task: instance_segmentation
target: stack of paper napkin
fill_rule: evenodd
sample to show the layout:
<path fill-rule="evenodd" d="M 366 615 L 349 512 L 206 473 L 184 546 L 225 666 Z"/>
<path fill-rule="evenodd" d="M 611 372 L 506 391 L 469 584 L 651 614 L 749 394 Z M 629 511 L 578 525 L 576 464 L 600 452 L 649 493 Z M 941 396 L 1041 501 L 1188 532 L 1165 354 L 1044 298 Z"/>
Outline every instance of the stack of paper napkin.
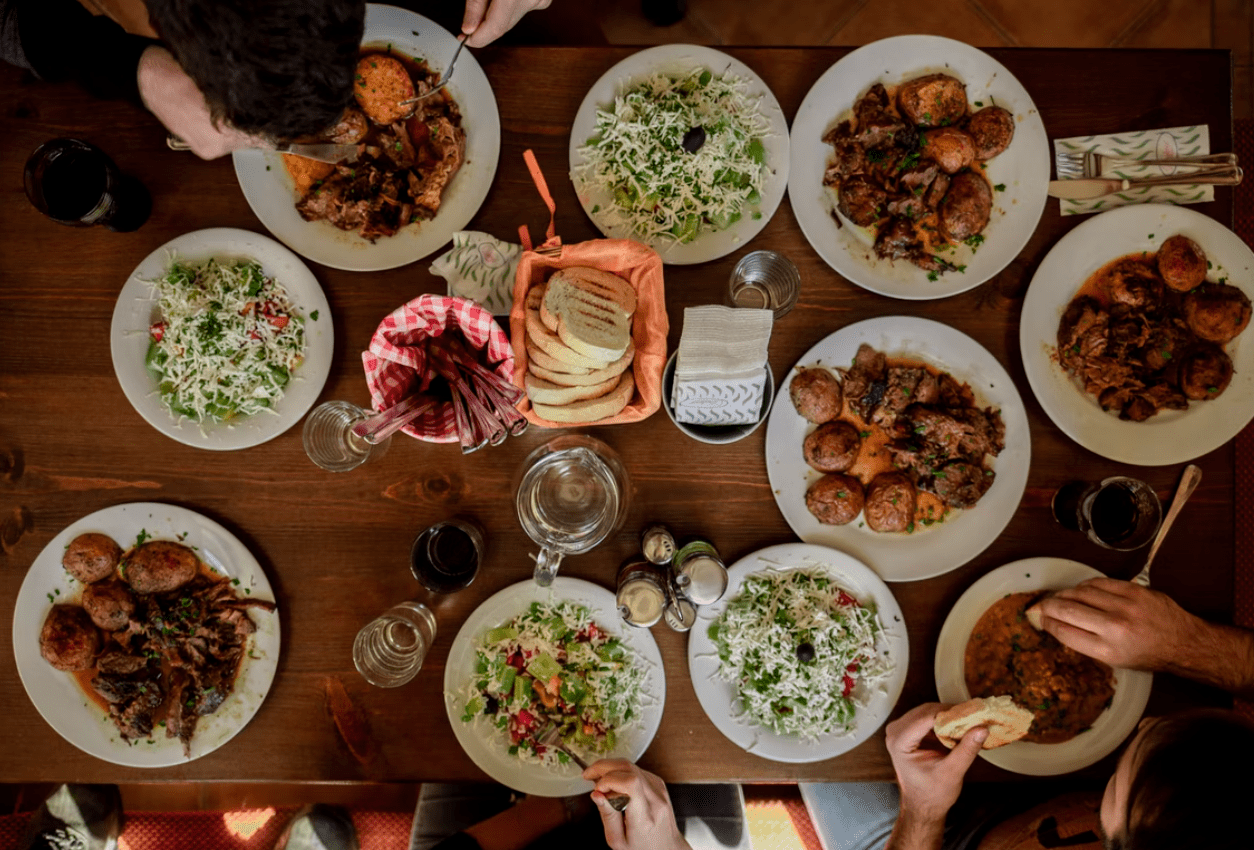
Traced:
<path fill-rule="evenodd" d="M 683 329 L 679 346 L 672 393 L 672 403 L 677 421 L 690 424 L 711 425 L 753 424 L 759 420 L 765 387 L 767 355 L 773 317 L 771 310 L 736 308 L 710 305 L 685 309 Z"/>

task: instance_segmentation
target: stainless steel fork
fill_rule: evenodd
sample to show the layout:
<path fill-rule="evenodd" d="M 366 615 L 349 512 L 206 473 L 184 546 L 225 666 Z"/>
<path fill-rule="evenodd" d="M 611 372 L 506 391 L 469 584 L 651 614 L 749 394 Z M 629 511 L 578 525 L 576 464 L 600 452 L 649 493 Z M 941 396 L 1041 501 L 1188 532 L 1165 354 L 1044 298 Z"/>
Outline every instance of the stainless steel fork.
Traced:
<path fill-rule="evenodd" d="M 586 762 L 564 745 L 560 735 L 560 731 L 555 723 L 550 723 L 538 738 L 536 743 L 553 748 L 565 753 L 581 770 L 586 770 L 588 766 Z M 607 803 L 617 811 L 622 812 L 630 802 L 630 796 L 623 794 L 607 795 Z"/>
<path fill-rule="evenodd" d="M 1059 179 L 1071 179 L 1083 177 L 1102 177 L 1108 170 L 1117 170 L 1121 168 L 1148 166 L 1169 166 L 1177 169 L 1171 176 L 1186 176 L 1195 172 L 1201 175 L 1209 173 L 1214 169 L 1237 165 L 1237 157 L 1233 152 L 1167 159 L 1132 159 L 1101 154 L 1093 151 L 1056 152 L 1055 165 Z"/>

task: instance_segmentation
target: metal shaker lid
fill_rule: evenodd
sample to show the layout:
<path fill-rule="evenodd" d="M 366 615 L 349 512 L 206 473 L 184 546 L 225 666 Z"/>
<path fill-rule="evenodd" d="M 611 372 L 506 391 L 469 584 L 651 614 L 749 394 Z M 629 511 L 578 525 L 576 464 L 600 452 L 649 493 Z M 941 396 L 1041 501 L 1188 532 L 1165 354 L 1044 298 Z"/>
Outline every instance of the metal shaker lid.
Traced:
<path fill-rule="evenodd" d="M 708 605 L 718 601 L 725 593 L 728 583 L 728 575 L 725 567 L 718 559 L 704 555 L 697 555 L 686 559 L 676 577 L 676 583 L 683 587 L 683 592 L 695 605 Z"/>
<path fill-rule="evenodd" d="M 642 532 L 641 546 L 644 557 L 652 563 L 660 565 L 670 563 L 675 553 L 676 545 L 673 535 L 663 524 L 652 524 Z"/>
<path fill-rule="evenodd" d="M 667 605 L 664 614 L 664 620 L 671 629 L 678 632 L 688 632 L 696 622 L 697 616 L 697 608 L 691 601 L 682 596 L 674 596 Z"/>

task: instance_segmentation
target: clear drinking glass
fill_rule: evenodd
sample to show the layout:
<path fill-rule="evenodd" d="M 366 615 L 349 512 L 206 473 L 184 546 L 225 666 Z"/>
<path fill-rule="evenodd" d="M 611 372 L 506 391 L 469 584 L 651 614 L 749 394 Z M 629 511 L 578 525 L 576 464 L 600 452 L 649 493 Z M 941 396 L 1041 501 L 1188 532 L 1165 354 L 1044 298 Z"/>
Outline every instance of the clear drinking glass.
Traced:
<path fill-rule="evenodd" d="M 1095 544 L 1118 551 L 1130 551 L 1148 544 L 1158 531 L 1162 516 L 1161 503 L 1152 487 L 1144 481 L 1124 476 L 1114 476 L 1095 483 L 1077 481 L 1066 484 L 1055 494 L 1052 504 L 1054 516 L 1064 528 L 1083 532 Z"/>
<path fill-rule="evenodd" d="M 411 572 L 416 580 L 431 592 L 442 594 L 452 593 L 471 585 L 481 565 L 485 547 L 484 534 L 477 524 L 453 518 L 430 526 L 418 535 L 411 547 Z"/>
<path fill-rule="evenodd" d="M 35 150 L 28 159 L 24 171 L 24 186 L 28 198 L 34 206 L 51 219 L 65 225 L 83 227 L 100 224 L 116 232 L 136 231 L 148 218 L 152 208 L 152 199 L 146 188 L 136 179 L 123 174 L 102 150 L 84 141 L 68 138 L 58 138 L 45 143 Z"/>
<path fill-rule="evenodd" d="M 392 608 L 360 630 L 355 639 L 353 650 L 353 660 L 358 671 L 370 684 L 380 687 L 396 687 L 411 681 L 420 670 L 424 659 L 436 635 L 436 620 L 431 610 L 419 602 L 405 602 Z"/>
<path fill-rule="evenodd" d="M 730 277 L 728 296 L 730 306 L 739 307 L 771 309 L 776 320 L 786 315 L 795 305 L 799 296 L 801 281 L 799 271 L 793 262 L 783 255 L 770 250 L 758 250 L 745 255 L 736 266 Z"/>
<path fill-rule="evenodd" d="M 564 556 L 588 552 L 620 527 L 628 510 L 630 484 L 620 458 L 609 446 L 589 436 L 573 435 L 553 439 L 533 451 L 523 463 L 516 477 L 516 510 L 523 529 L 542 548 L 536 559 L 534 578 L 543 587 L 551 584 Z"/>
<path fill-rule="evenodd" d="M 303 444 L 308 457 L 318 466 L 331 472 L 342 472 L 351 470 L 372 459 L 377 459 L 385 453 L 390 443 L 390 437 L 373 444 L 353 433 L 352 426 L 372 413 L 346 401 L 328 401 L 315 408 L 307 416 L 303 431 Z"/>

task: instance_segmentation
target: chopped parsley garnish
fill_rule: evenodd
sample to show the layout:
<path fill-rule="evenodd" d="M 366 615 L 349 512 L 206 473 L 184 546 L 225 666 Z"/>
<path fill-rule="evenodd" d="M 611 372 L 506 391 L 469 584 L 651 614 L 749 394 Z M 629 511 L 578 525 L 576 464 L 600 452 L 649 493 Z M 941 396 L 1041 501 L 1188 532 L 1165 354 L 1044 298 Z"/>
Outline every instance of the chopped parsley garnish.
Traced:
<path fill-rule="evenodd" d="M 1001 192 L 1005 191 L 1006 187 L 1005 183 L 999 183 L 993 187 L 996 191 Z"/>

